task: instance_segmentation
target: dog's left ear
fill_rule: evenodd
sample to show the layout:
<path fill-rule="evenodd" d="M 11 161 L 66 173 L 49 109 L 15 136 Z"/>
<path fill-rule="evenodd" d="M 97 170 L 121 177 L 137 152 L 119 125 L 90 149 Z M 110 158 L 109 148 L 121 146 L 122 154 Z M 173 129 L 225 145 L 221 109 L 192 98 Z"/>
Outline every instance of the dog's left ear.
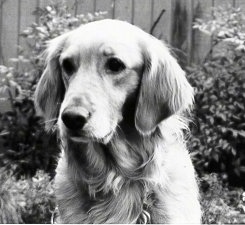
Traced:
<path fill-rule="evenodd" d="M 147 43 L 143 43 L 142 50 L 143 48 L 144 64 L 145 68 L 143 73 L 136 111 L 135 122 L 136 127 L 139 132 L 145 135 L 152 133 L 161 121 L 178 112 L 188 110 L 191 106 L 193 102 L 193 89 L 185 77 L 185 73 L 181 68 L 174 57 L 171 54 L 169 50 L 165 45 L 165 44 L 153 37 L 149 37 Z"/>

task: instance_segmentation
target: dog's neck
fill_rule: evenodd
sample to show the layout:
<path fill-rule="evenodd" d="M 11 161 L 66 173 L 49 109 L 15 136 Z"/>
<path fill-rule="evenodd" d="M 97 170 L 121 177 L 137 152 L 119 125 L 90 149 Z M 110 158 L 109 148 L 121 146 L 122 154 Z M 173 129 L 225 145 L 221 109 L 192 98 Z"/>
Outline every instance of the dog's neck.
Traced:
<path fill-rule="evenodd" d="M 70 177 L 85 195 L 89 195 L 91 199 L 90 201 L 94 201 L 98 204 L 97 200 L 102 199 L 109 204 L 113 204 L 119 201 L 129 206 L 135 214 L 130 214 L 129 211 L 123 211 L 124 207 L 113 215 L 122 215 L 122 221 L 135 222 L 143 211 L 144 199 L 147 199 L 147 195 L 151 191 L 148 185 L 149 181 L 148 179 L 155 167 L 153 158 L 155 146 L 154 145 L 160 137 L 159 133 L 157 131 L 149 137 L 143 137 L 135 130 L 131 130 L 130 136 L 126 136 L 124 132 L 120 130 L 113 137 L 109 143 L 105 144 L 93 142 L 87 143 L 76 143 L 68 139 L 62 139 L 67 141 L 63 145 L 67 159 Z M 95 210 L 90 210 L 93 212 L 98 213 L 98 215 L 90 215 L 94 217 L 105 214 L 100 214 Z M 96 221 L 104 223 L 106 221 L 101 218 L 101 221 Z M 114 219 L 111 222 L 117 221 L 115 217 Z"/>

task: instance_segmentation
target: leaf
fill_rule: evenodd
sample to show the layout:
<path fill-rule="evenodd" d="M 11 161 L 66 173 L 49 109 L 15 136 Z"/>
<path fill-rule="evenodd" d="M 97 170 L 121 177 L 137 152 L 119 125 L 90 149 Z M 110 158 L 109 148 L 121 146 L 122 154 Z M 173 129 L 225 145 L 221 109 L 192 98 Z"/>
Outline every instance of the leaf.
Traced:
<path fill-rule="evenodd" d="M 242 131 L 238 131 L 238 135 L 242 137 L 243 138 L 245 138 L 245 131 L 243 129 Z"/>
<path fill-rule="evenodd" d="M 219 160 L 219 155 L 217 153 L 213 153 L 212 158 L 213 156 L 213 158 L 218 164 Z"/>
<path fill-rule="evenodd" d="M 0 65 L 0 75 L 3 74 L 7 73 L 9 71 L 7 67 L 3 65 Z"/>
<path fill-rule="evenodd" d="M 245 173 L 245 166 L 240 166 L 240 171 L 244 173 Z"/>
<path fill-rule="evenodd" d="M 237 168 L 236 169 L 235 167 L 234 172 L 238 177 L 240 177 L 240 170 Z"/>
<path fill-rule="evenodd" d="M 231 152 L 233 156 L 236 156 L 237 155 L 237 151 L 233 148 L 231 148 Z"/>

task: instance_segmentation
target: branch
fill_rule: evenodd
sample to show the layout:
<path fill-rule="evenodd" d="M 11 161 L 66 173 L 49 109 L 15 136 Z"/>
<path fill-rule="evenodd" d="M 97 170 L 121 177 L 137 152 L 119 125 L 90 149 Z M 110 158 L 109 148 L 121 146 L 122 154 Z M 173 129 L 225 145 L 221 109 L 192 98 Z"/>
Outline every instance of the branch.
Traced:
<path fill-rule="evenodd" d="M 153 24 L 150 30 L 150 34 L 152 35 L 154 31 L 155 28 L 159 22 L 166 10 L 164 9 L 163 8 L 156 20 Z"/>

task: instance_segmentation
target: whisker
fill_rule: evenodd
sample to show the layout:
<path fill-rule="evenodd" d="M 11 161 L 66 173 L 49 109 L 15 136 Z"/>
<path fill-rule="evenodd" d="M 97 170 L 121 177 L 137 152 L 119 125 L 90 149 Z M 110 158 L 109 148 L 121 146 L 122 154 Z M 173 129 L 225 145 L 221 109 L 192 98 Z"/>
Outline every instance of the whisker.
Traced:
<path fill-rule="evenodd" d="M 58 120 L 58 118 L 54 118 L 52 119 L 43 121 L 42 123 L 41 121 L 41 124 L 45 124 L 53 122 Z"/>

